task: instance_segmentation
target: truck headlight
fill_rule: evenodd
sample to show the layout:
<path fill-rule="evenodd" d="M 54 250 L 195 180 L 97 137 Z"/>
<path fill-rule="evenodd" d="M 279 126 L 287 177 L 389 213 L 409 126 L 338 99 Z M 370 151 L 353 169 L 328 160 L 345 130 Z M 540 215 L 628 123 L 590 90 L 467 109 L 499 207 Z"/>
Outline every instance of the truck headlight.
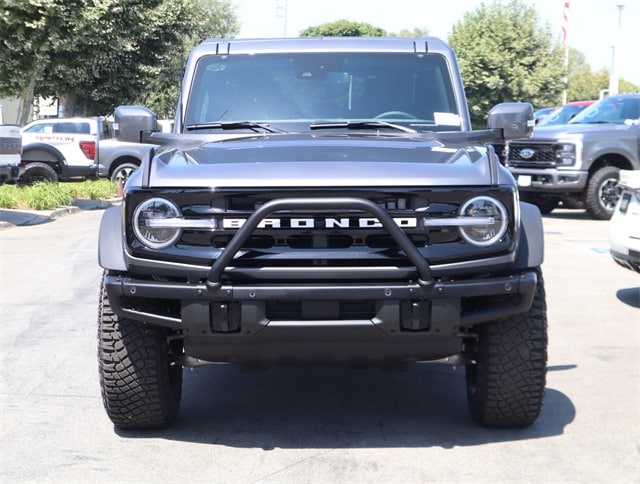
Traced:
<path fill-rule="evenodd" d="M 555 157 L 557 166 L 561 167 L 566 166 L 574 166 L 580 158 L 581 143 L 577 142 L 560 142 L 555 148 Z"/>
<path fill-rule="evenodd" d="M 170 222 L 180 217 L 180 210 L 174 203 L 166 199 L 155 197 L 147 200 L 141 203 L 136 209 L 133 215 L 132 226 L 135 235 L 141 243 L 150 248 L 157 249 L 161 249 L 171 245 L 181 236 L 181 229 Z"/>
<path fill-rule="evenodd" d="M 503 204 L 498 200 L 488 196 L 478 196 L 467 201 L 462 207 L 460 211 L 460 217 L 466 222 L 458 228 L 464 240 L 474 245 L 483 247 L 491 245 L 499 241 L 505 233 L 508 225 L 508 219 L 507 212 Z M 473 220 L 477 218 L 477 222 Z"/>

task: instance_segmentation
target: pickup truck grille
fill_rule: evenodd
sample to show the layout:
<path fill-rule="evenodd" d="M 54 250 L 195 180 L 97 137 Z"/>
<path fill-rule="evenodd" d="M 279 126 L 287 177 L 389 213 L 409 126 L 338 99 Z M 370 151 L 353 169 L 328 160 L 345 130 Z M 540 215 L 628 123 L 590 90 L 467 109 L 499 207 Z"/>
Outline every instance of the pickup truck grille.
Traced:
<path fill-rule="evenodd" d="M 551 167 L 555 166 L 557 161 L 556 152 L 560 149 L 560 145 L 553 143 L 517 142 L 509 142 L 507 154 L 507 166 L 520 167 Z"/>

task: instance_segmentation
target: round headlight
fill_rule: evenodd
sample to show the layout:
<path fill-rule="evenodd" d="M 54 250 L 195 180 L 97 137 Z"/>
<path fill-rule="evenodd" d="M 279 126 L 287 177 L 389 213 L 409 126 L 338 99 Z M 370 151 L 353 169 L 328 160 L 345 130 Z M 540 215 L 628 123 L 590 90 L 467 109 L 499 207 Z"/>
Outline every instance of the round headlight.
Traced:
<path fill-rule="evenodd" d="M 486 196 L 479 196 L 469 200 L 461 207 L 460 216 L 466 219 L 466 223 L 460 227 L 460 232 L 463 238 L 468 242 L 474 245 L 483 247 L 491 245 L 499 241 L 506 232 L 508 224 L 508 219 L 506 210 L 503 204 L 496 199 Z M 474 218 L 478 218 L 478 224 L 473 223 Z"/>
<path fill-rule="evenodd" d="M 181 215 L 179 209 L 172 201 L 161 198 L 151 198 L 141 203 L 134 212 L 132 224 L 134 233 L 141 243 L 150 248 L 157 249 L 161 249 L 171 245 L 180 237 L 181 229 L 171 225 L 168 220 L 174 220 Z"/>

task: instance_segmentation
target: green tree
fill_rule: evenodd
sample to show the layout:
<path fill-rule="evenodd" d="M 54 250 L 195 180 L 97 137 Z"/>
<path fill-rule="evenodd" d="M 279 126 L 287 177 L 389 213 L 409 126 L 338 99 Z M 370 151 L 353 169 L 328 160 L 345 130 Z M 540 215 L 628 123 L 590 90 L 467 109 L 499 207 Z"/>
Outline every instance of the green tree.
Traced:
<path fill-rule="evenodd" d="M 592 72 L 590 66 L 587 64 L 585 56 L 578 50 L 571 48 L 569 50 L 568 78 L 567 101 L 574 101 L 598 99 L 600 90 L 604 88 L 608 85 L 608 73 L 605 81 L 602 76 Z"/>
<path fill-rule="evenodd" d="M 586 62 L 585 56 L 580 52 L 574 49 L 570 49 L 569 52 L 568 101 L 589 100 L 595 100 L 599 99 L 603 90 L 607 90 L 609 86 L 609 69 L 601 69 L 594 73 Z M 619 79 L 619 93 L 637 92 L 640 88 L 634 84 L 623 79 Z"/>
<path fill-rule="evenodd" d="M 347 37 L 381 37 L 386 35 L 386 31 L 382 29 L 369 24 L 346 20 L 338 20 L 338 21 L 327 23 L 317 26 L 310 27 L 300 32 L 300 37 L 342 36 Z"/>
<path fill-rule="evenodd" d="M 637 85 L 631 82 L 627 81 L 623 79 L 620 79 L 619 84 L 619 93 L 632 93 L 639 92 L 640 90 L 640 86 Z"/>
<path fill-rule="evenodd" d="M 31 0 L 3 0 L 7 7 L 0 14 L 0 94 L 21 97 L 26 105 L 36 95 L 57 95 L 66 108 L 66 114 L 103 114 L 111 112 L 118 104 L 132 102 L 156 84 L 159 89 L 178 84 L 175 80 L 177 68 L 168 66 L 175 62 L 182 67 L 187 50 L 206 34 L 231 35 L 237 33 L 238 25 L 229 1 L 181 0 Z"/>
<path fill-rule="evenodd" d="M 170 118 L 174 115 L 179 95 L 179 91 L 184 71 L 186 60 L 190 52 L 198 43 L 207 38 L 215 37 L 228 38 L 234 37 L 239 31 L 240 26 L 233 5 L 228 1 L 216 1 L 199 0 L 195 6 L 194 13 L 195 20 L 190 31 L 182 37 L 182 42 L 172 46 L 171 50 L 166 52 L 162 63 L 146 67 L 147 75 L 147 82 L 145 87 L 135 99 L 134 103 L 146 106 L 153 110 L 160 118 Z"/>
<path fill-rule="evenodd" d="M 417 28 L 417 27 L 412 30 L 407 29 L 403 29 L 397 33 L 389 33 L 388 35 L 391 37 L 398 37 L 417 38 L 424 37 L 429 35 L 429 31 L 427 29 Z"/>
<path fill-rule="evenodd" d="M 497 103 L 524 101 L 532 103 L 536 107 L 551 106 L 559 103 L 564 86 L 564 73 L 563 58 L 559 43 L 554 41 L 548 25 L 542 25 L 536 10 L 520 0 L 512 0 L 505 4 L 497 1 L 490 5 L 481 4 L 477 9 L 464 15 L 463 19 L 454 25 L 448 41 L 457 53 L 473 124 L 477 127 L 484 126 L 488 110 Z"/>
<path fill-rule="evenodd" d="M 75 25 L 68 20 L 74 17 L 84 6 L 84 0 L 3 0 L 3 6 L 0 10 L 0 95 L 4 96 L 19 97 L 21 101 L 19 116 L 19 121 L 22 125 L 27 121 L 31 104 L 36 90 L 45 80 L 45 72 L 53 56 L 73 37 Z"/>

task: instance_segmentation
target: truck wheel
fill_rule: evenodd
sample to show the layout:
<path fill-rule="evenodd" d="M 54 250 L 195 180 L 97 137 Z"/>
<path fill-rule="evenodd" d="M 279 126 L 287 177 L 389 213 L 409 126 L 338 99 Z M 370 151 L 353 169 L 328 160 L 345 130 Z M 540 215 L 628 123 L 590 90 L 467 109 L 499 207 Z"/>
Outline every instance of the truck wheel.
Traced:
<path fill-rule="evenodd" d="M 113 313 L 106 292 L 104 280 L 101 285 L 98 326 L 98 352 L 101 392 L 104 406 L 109 417 L 115 426 L 122 429 L 150 429 L 166 427 L 176 416 L 179 408 L 182 385 L 182 367 L 174 360 L 179 348 L 172 347 L 168 342 L 169 330 L 122 318 Z"/>
<path fill-rule="evenodd" d="M 114 182 L 118 182 L 121 180 L 123 184 L 124 184 L 131 174 L 135 172 L 140 166 L 132 162 L 124 162 L 115 167 L 112 174 L 111 179 Z"/>
<path fill-rule="evenodd" d="M 590 217 L 597 220 L 607 220 L 612 217 L 617 202 L 620 196 L 620 192 L 618 187 L 619 173 L 619 168 L 612 166 L 605 166 L 595 172 L 589 181 L 587 188 L 585 199 L 585 204 L 586 210 Z"/>
<path fill-rule="evenodd" d="M 561 200 L 563 207 L 570 209 L 583 209 L 585 208 L 583 200 L 581 200 L 579 196 L 566 195 L 568 196 L 561 196 Z"/>
<path fill-rule="evenodd" d="M 535 205 L 539 208 L 541 214 L 546 215 L 551 213 L 558 205 L 560 201 L 560 198 L 556 196 L 545 194 L 526 192 L 521 194 L 521 200 Z"/>
<path fill-rule="evenodd" d="M 547 357 L 547 326 L 545 292 L 541 271 L 538 271 L 538 282 L 532 306 L 528 312 L 502 320 L 479 325 L 476 346 L 475 362 L 466 366 L 466 378 L 468 402 L 471 413 L 476 421 L 485 426 L 492 427 L 523 427 L 532 424 L 538 416 L 542 406 L 545 388 Z"/>
<path fill-rule="evenodd" d="M 38 162 L 28 162 L 24 172 L 18 181 L 19 184 L 24 185 L 32 185 L 38 182 L 48 182 L 55 183 L 59 181 L 58 176 L 54 169 L 46 163 Z"/>

